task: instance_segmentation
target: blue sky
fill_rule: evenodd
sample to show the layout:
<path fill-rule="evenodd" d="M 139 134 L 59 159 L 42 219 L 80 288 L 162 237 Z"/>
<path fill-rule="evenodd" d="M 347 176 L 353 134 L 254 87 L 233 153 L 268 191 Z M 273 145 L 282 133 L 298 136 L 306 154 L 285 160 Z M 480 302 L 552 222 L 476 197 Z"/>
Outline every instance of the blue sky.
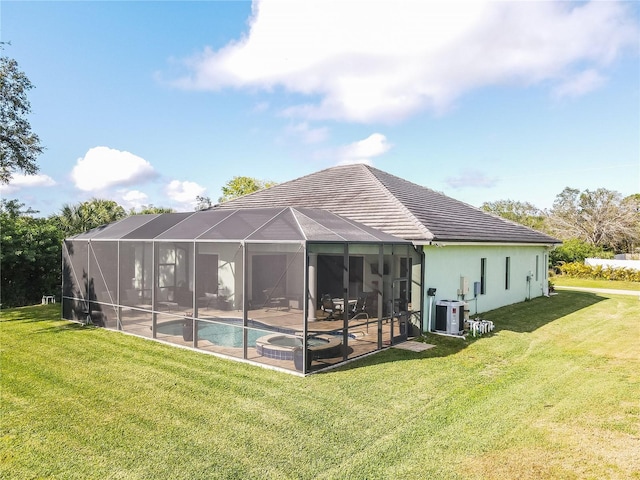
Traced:
<path fill-rule="evenodd" d="M 0 5 L 2 42 L 12 42 L 3 52 L 17 60 L 36 88 L 30 92 L 32 126 L 47 150 L 39 157 L 40 175 L 32 177 L 17 176 L 2 192 L 3 198 L 16 198 L 47 216 L 63 207 L 94 197 L 113 199 L 128 209 L 151 205 L 191 210 L 198 194 L 217 200 L 226 181 L 240 174 L 281 183 L 340 163 L 363 162 L 479 207 L 484 202 L 510 198 L 548 209 L 566 185 L 583 190 L 604 187 L 627 195 L 640 192 L 640 5 L 636 2 L 505 2 L 342 1 L 192 2 L 32 2 L 3 0 Z"/>

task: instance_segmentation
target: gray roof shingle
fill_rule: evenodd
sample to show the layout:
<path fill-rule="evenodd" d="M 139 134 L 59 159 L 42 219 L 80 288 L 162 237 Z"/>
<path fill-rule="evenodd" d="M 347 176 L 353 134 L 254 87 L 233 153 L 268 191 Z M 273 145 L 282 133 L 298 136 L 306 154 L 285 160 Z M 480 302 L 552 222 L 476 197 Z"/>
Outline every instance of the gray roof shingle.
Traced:
<path fill-rule="evenodd" d="M 398 237 L 416 242 L 427 241 L 484 242 L 549 244 L 560 243 L 557 239 L 532 229 L 487 213 L 477 208 L 437 192 L 364 164 L 356 164 L 334 167 L 310 174 L 212 207 L 216 209 L 276 206 L 280 207 L 287 206 L 321 208 Z"/>

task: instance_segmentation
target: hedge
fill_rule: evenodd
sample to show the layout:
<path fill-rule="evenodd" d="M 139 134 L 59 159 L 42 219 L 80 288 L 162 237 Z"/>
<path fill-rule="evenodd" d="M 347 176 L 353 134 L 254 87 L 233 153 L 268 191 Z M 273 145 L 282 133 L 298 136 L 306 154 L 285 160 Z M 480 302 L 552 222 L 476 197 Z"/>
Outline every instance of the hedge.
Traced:
<path fill-rule="evenodd" d="M 633 269 L 625 267 L 623 268 L 616 268 L 609 266 L 604 267 L 601 265 L 592 266 L 577 262 L 563 264 L 558 267 L 561 273 L 567 277 L 578 278 L 609 280 L 640 282 L 640 270 Z"/>

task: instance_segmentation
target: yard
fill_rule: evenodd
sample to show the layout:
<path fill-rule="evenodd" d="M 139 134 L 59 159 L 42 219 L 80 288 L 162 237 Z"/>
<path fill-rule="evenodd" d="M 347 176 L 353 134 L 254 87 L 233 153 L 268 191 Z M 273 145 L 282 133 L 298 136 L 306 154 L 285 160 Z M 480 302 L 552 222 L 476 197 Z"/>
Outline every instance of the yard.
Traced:
<path fill-rule="evenodd" d="M 612 281 L 592 279 L 574 278 L 559 275 L 561 276 L 557 276 L 551 277 L 552 283 L 557 286 L 566 287 L 596 288 L 603 289 L 616 289 L 623 290 L 640 291 L 640 282 L 618 281 Z"/>
<path fill-rule="evenodd" d="M 640 361 L 639 357 L 640 307 L 637 297 L 561 291 L 558 295 L 510 306 L 482 315 L 496 323 L 494 334 L 466 341 L 429 335 L 426 340 L 437 347 L 421 353 L 389 349 L 336 370 L 301 378 L 162 344 L 111 331 L 61 321 L 55 304 L 3 311 L 0 325 L 1 367 L 1 478 L 191 478 L 321 478 L 359 479 L 386 478 L 533 479 L 546 478 L 640 478 Z"/>

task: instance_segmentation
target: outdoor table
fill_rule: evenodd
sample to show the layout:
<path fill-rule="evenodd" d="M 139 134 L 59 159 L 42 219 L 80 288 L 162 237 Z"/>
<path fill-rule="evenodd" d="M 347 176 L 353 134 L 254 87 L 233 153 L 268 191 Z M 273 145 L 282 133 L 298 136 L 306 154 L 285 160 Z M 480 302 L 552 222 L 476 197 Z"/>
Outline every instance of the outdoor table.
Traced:
<path fill-rule="evenodd" d="M 344 311 L 344 299 L 342 298 L 333 298 L 332 300 L 335 306 L 343 311 Z M 353 306 L 354 308 L 357 303 L 357 299 L 349 299 L 348 301 L 348 305 L 352 308 Z"/>
<path fill-rule="evenodd" d="M 56 303 L 55 296 L 51 295 L 43 295 L 42 300 L 42 304 L 54 303 L 54 304 Z"/>

